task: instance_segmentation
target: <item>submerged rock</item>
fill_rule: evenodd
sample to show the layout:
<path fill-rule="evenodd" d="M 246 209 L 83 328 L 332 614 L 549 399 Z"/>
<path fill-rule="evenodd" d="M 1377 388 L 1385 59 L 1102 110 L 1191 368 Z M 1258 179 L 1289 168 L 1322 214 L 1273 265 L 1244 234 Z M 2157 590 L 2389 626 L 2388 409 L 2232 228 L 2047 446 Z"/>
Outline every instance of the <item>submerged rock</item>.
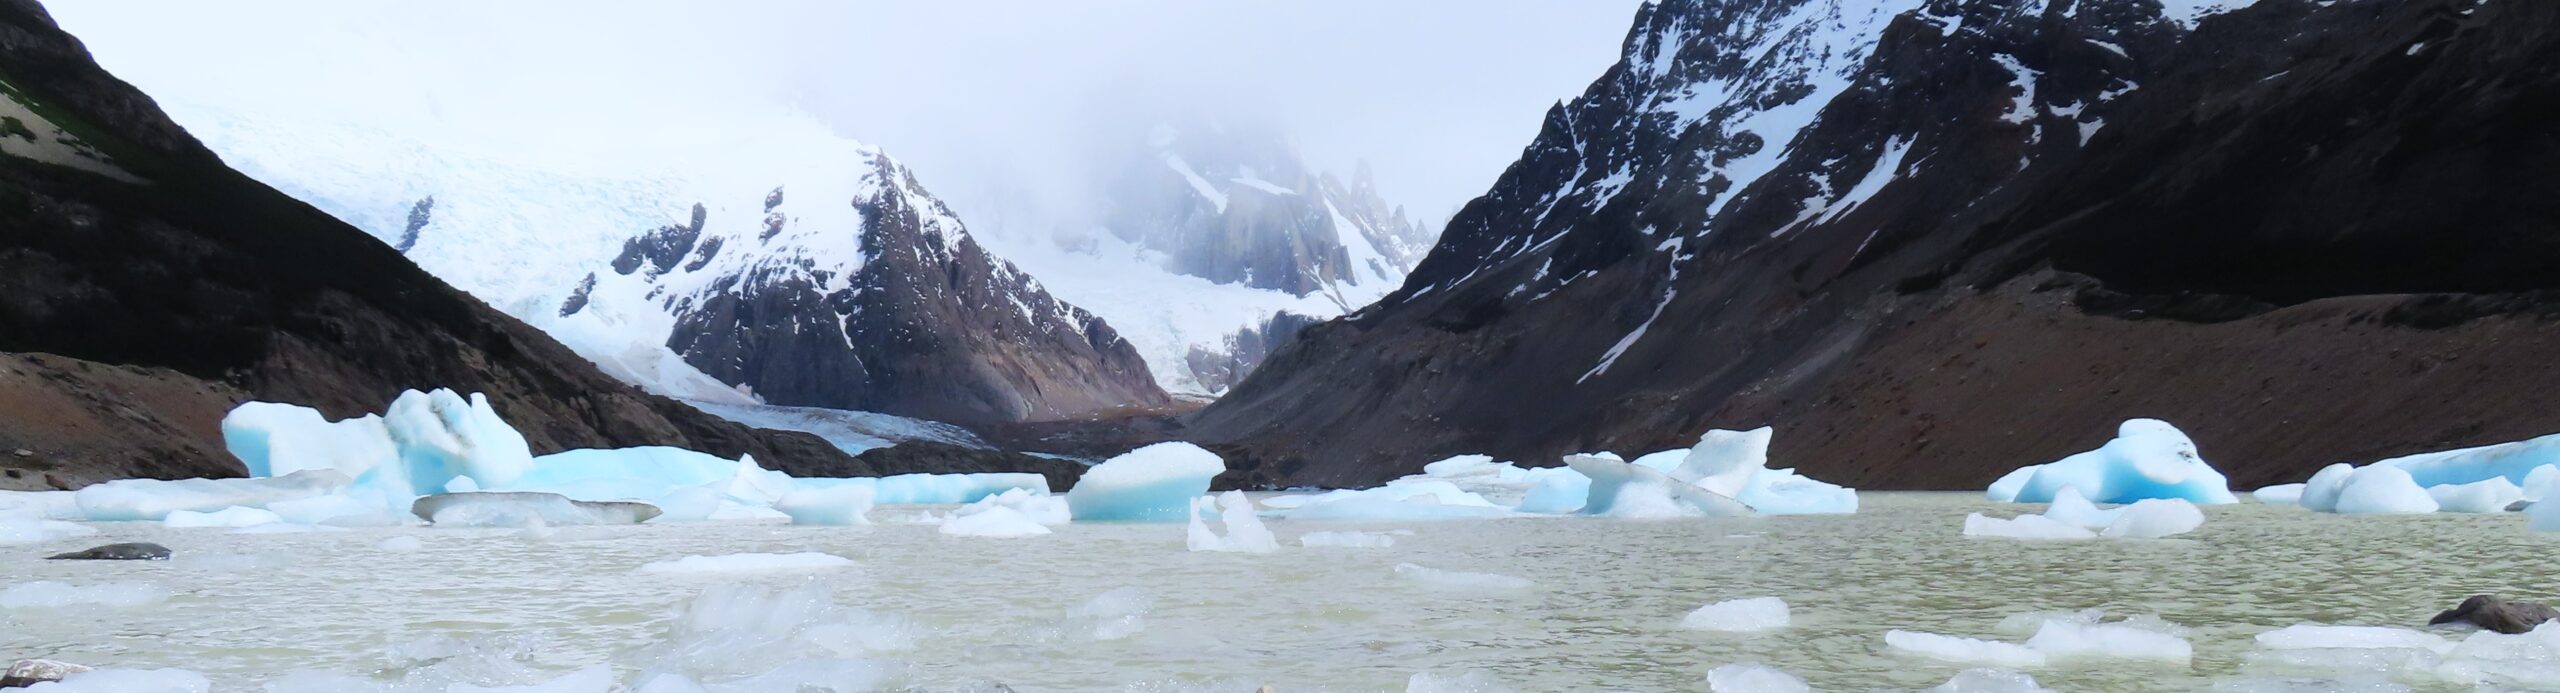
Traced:
<path fill-rule="evenodd" d="M 662 509 L 650 504 L 631 501 L 577 501 L 555 493 L 528 492 L 464 492 L 425 496 L 413 501 L 412 514 L 437 525 L 500 526 L 638 524 L 659 516 Z"/>
<path fill-rule="evenodd" d="M 17 688 L 30 687 L 42 682 L 58 682 L 70 675 L 94 670 L 89 666 L 48 659 L 21 659 L 10 665 L 4 673 L 0 673 L 0 688 Z"/>
<path fill-rule="evenodd" d="M 171 556 L 171 550 L 164 546 L 153 543 L 138 542 L 103 545 L 80 551 L 57 554 L 48 556 L 48 560 L 168 560 Z"/>
<path fill-rule="evenodd" d="M 2507 634 L 2525 633 L 2546 622 L 2560 619 L 2560 611 L 2543 604 L 2531 602 L 2509 601 L 2493 595 L 2473 595 L 2453 609 L 2441 612 L 2429 621 L 2430 626 L 2461 622 L 2470 623 L 2484 629 Z"/>

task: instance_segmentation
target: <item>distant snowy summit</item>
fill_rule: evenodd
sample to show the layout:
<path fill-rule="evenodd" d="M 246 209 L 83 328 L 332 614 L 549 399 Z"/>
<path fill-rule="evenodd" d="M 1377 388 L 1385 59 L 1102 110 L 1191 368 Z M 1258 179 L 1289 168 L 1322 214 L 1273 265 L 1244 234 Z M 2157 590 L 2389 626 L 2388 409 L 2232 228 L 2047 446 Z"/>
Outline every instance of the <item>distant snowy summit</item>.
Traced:
<path fill-rule="evenodd" d="M 300 122 L 275 114 L 246 115 L 212 106 L 172 103 L 178 118 L 236 166 L 374 234 L 441 278 L 548 332 L 617 377 L 673 397 L 727 404 L 757 403 L 864 410 L 963 423 L 1058 419 L 1118 408 L 1168 405 L 1137 351 L 1105 321 L 1051 295 L 1031 276 L 978 246 L 956 216 L 893 158 L 800 119 L 738 125 L 735 136 L 626 156 L 614 161 L 428 142 L 348 123 Z"/>
<path fill-rule="evenodd" d="M 1090 219 L 1026 213 L 1048 223 L 1028 229 L 1008 229 L 993 239 L 1003 253 L 1052 283 L 1063 296 L 1102 315 L 1137 344 L 1166 389 L 1198 396 L 1220 395 L 1307 324 L 1359 310 L 1397 288 L 1437 235 L 1437 229 L 1381 197 L 1364 162 L 1346 179 L 1306 164 L 1283 131 L 1271 126 L 1195 116 L 1172 124 L 1130 128 L 1125 137 L 1103 138 L 1108 153 L 1087 160 L 1100 200 Z"/>

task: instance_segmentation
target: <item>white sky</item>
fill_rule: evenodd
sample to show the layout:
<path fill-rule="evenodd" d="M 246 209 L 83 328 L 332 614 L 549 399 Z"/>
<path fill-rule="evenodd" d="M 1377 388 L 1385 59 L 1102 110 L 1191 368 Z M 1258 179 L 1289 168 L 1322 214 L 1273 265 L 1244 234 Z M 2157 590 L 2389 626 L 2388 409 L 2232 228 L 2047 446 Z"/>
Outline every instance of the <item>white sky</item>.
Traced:
<path fill-rule="evenodd" d="M 674 2 L 658 0 L 409 0 L 52 0 L 48 9 L 115 73 L 160 98 L 191 100 L 249 113 L 271 110 L 352 118 L 433 141 L 617 155 L 648 151 L 645 143 L 799 115 L 895 154 L 968 220 L 997 190 L 1043 198 L 1050 207 L 1091 193 L 1068 161 L 1103 127 L 1169 118 L 1181 109 L 1266 117 L 1293 133 L 1312 166 L 1347 174 L 1357 159 L 1370 160 L 1386 197 L 1436 221 L 1483 191 L 1531 139 L 1549 105 L 1578 94 L 1613 62 L 1638 0 L 1308 0 L 1075 0 L 1068 2 L 773 0 Z"/>

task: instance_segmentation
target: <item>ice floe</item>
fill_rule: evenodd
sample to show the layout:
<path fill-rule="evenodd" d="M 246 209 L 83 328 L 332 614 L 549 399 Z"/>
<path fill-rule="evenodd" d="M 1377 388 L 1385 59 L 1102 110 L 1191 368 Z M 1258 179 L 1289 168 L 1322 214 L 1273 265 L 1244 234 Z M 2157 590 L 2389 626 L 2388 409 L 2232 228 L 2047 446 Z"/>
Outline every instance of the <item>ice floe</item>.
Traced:
<path fill-rule="evenodd" d="M 1706 681 L 1709 690 L 1715 693 L 1808 693 L 1812 690 L 1804 680 L 1777 668 L 1754 662 L 1723 664 L 1709 671 Z"/>
<path fill-rule="evenodd" d="M 1892 652 L 1958 664 L 1981 664 L 2014 668 L 2043 666 L 2048 659 L 2044 653 L 2021 645 L 1954 636 L 1896 629 L 1888 631 L 1884 638 L 1888 649 Z"/>
<path fill-rule="evenodd" d="M 1193 499 L 1205 494 L 1213 477 L 1226 471 L 1226 465 L 1217 455 L 1190 443 L 1166 442 L 1143 447 L 1109 459 L 1087 470 L 1067 495 L 1074 519 L 1090 521 L 1180 521 L 1186 517 Z"/>
<path fill-rule="evenodd" d="M 1499 574 L 1442 570 L 1409 563 L 1395 565 L 1394 572 L 1417 584 L 1439 591 L 1488 593 L 1528 590 L 1536 586 L 1533 581 L 1523 578 Z"/>
<path fill-rule="evenodd" d="M 789 516 L 794 525 L 826 525 L 845 526 L 870 524 L 868 514 L 873 506 L 874 488 L 866 486 L 843 485 L 839 486 L 796 489 L 781 496 L 774 504 L 774 509 Z"/>
<path fill-rule="evenodd" d="M 1682 629 L 1724 632 L 1760 632 L 1787 627 L 1792 622 L 1789 604 L 1777 597 L 1756 597 L 1723 601 L 1700 607 L 1686 615 L 1681 622 Z"/>
<path fill-rule="evenodd" d="M 2202 510 L 2184 499 L 2145 499 L 2120 508 L 2102 509 L 2080 497 L 2075 487 L 2065 486 L 2043 514 L 2001 519 L 1971 512 L 1964 520 L 1964 536 L 2051 540 L 2091 539 L 2100 537 L 2136 539 L 2162 538 L 2190 532 L 2201 527 L 2205 520 Z"/>
<path fill-rule="evenodd" d="M 1273 534 L 1257 517 L 1253 502 L 1240 491 L 1229 491 L 1214 498 L 1204 497 L 1196 498 L 1188 522 L 1186 545 L 1189 551 L 1257 553 L 1269 553 L 1278 550 L 1278 543 Z M 1201 516 L 1212 511 L 1219 517 L 1225 531 L 1223 535 L 1212 530 Z"/>
<path fill-rule="evenodd" d="M 944 518 L 938 525 L 938 532 L 945 535 L 996 538 L 1016 538 L 1047 535 L 1053 531 L 1031 516 L 1011 506 L 993 505 L 968 514 L 954 513 Z"/>
<path fill-rule="evenodd" d="M 2144 499 L 2181 499 L 2200 504 L 2224 504 L 2238 502 L 2225 477 L 2202 458 L 2192 440 L 2169 423 L 2153 419 L 2132 419 L 2120 424 L 2116 437 L 2097 449 L 2075 454 L 2054 462 L 2017 469 L 1994 482 L 1986 492 L 1992 501 L 2049 504 L 2063 488 L 2075 488 L 2088 500 L 2104 503 L 2129 503 Z"/>

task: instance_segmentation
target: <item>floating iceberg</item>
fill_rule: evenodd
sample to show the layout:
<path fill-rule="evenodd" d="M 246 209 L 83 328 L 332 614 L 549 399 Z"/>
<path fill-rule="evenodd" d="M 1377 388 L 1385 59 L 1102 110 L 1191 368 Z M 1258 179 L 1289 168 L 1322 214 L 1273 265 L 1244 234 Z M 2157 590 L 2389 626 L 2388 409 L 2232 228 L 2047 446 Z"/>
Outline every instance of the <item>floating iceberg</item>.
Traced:
<path fill-rule="evenodd" d="M 2525 497 L 2522 488 L 2503 477 L 2492 477 L 2485 480 L 2464 484 L 2446 484 L 2427 487 L 2426 492 L 2442 512 L 2465 513 L 2493 513 L 2504 512 Z"/>
<path fill-rule="evenodd" d="M 2044 666 L 2048 658 L 2043 652 L 2016 644 L 1896 629 L 1888 631 L 1884 636 L 1888 649 L 1893 652 L 1960 664 L 1979 664 L 2015 668 Z"/>
<path fill-rule="evenodd" d="M 284 518 L 266 509 L 233 506 L 209 512 L 183 510 L 171 512 L 163 521 L 164 526 L 174 528 L 203 528 L 207 527 L 238 528 L 285 522 Z"/>
<path fill-rule="evenodd" d="M 1461 489 L 1454 483 L 1441 479 L 1406 477 L 1375 488 L 1351 490 L 1338 490 L 1316 495 L 1281 496 L 1268 499 L 1267 504 L 1280 509 L 1275 516 L 1293 520 L 1343 521 L 1419 521 L 1507 517 L 1511 512 L 1478 495 Z"/>
<path fill-rule="evenodd" d="M 2174 634 L 2117 623 L 2083 623 L 2065 620 L 2047 620 L 2024 645 L 2029 648 L 2043 653 L 2050 658 L 2112 658 L 2152 660 L 2185 664 L 2193 657 L 2193 647 L 2187 640 Z"/>
<path fill-rule="evenodd" d="M 430 493 L 443 490 L 458 477 L 469 477 L 480 485 L 505 484 L 533 468 L 533 458 L 524 437 L 497 415 L 485 396 L 476 393 L 466 398 L 448 389 L 427 393 L 411 390 L 396 397 L 384 414 L 331 423 L 315 410 L 287 404 L 254 402 L 235 408 L 221 423 L 227 449 L 242 461 L 252 477 L 282 476 L 299 472 L 330 471 L 355 478 L 359 484 L 377 487 L 392 495 Z"/>
<path fill-rule="evenodd" d="M 825 571 L 851 567 L 854 563 L 850 559 L 830 554 L 814 552 L 799 552 L 786 554 L 750 553 L 715 556 L 688 556 L 676 559 L 647 563 L 639 568 L 639 572 L 667 574 L 708 574 L 727 575 L 761 573 Z"/>
<path fill-rule="evenodd" d="M 1179 521 L 1187 516 L 1193 499 L 1206 494 L 1213 477 L 1226 471 L 1225 463 L 1217 455 L 1190 443 L 1166 442 L 1139 448 L 1099 464 L 1086 471 L 1067 495 L 1074 519 L 1090 521 Z"/>
<path fill-rule="evenodd" d="M 412 513 L 438 526 L 505 527 L 536 527 L 562 525 L 636 524 L 656 517 L 660 511 L 655 507 L 644 503 L 575 501 L 557 494 L 528 492 L 470 492 L 419 497 L 412 506 Z"/>
<path fill-rule="evenodd" d="M 1206 497 L 1195 499 L 1188 523 L 1186 546 L 1190 551 L 1268 553 L 1278 550 L 1277 540 L 1256 516 L 1253 503 L 1243 492 L 1231 490 L 1214 498 Z M 1226 531 L 1223 537 L 1211 530 L 1201 515 L 1213 508 L 1217 510 Z"/>
<path fill-rule="evenodd" d="M 2522 487 L 2534 470 L 2546 465 L 2560 465 L 2560 433 L 2522 441 L 2445 451 L 2418 454 L 2382 460 L 2373 464 L 2397 467 L 2409 472 L 2414 482 L 2423 487 L 2465 484 L 2500 478 Z"/>
<path fill-rule="evenodd" d="M 2062 523 L 2092 530 L 2104 529 L 2115 523 L 2125 513 L 2125 508 L 2101 509 L 2086 499 L 2074 487 L 2064 487 L 2053 500 L 2042 516 Z"/>
<path fill-rule="evenodd" d="M 2040 540 L 2071 540 L 2096 538 L 2097 534 L 2085 528 L 2039 515 L 2023 515 L 2008 519 L 1991 518 L 1979 513 L 1970 513 L 1965 519 L 1962 532 L 1964 536 Z"/>
<path fill-rule="evenodd" d="M 83 516 L 94 521 L 158 521 L 177 511 L 208 511 L 235 506 L 258 508 L 280 501 L 310 498 L 338 492 L 350 484 L 347 476 L 332 470 L 306 470 L 270 478 L 154 480 L 150 479 L 124 479 L 92 485 L 79 490 L 74 497 Z"/>
<path fill-rule="evenodd" d="M 944 535 L 1004 538 L 1014 538 L 1047 535 L 1053 532 L 1030 516 L 1010 506 L 996 505 L 968 515 L 955 513 L 939 523 L 938 531 Z"/>
<path fill-rule="evenodd" d="M 1395 565 L 1394 572 L 1418 584 L 1437 590 L 1456 592 L 1504 592 L 1526 590 L 1535 587 L 1535 583 L 1528 579 L 1498 574 L 1440 570 L 1409 563 Z"/>
<path fill-rule="evenodd" d="M 1791 469 L 1769 469 L 1767 452 L 1774 430 L 1766 426 L 1748 431 L 1711 430 L 1701 436 L 1700 442 L 1681 456 L 1677 467 L 1667 471 L 1672 477 L 1741 502 L 1759 514 L 1769 515 L 1854 513 L 1858 504 L 1854 490 L 1800 476 Z M 1648 463 L 1668 456 L 1663 452 L 1638 458 L 1637 466 L 1654 466 Z"/>
<path fill-rule="evenodd" d="M 1580 512 L 1585 514 L 1635 518 L 1742 516 L 1754 514 L 1751 508 L 1732 498 L 1675 478 L 1654 468 L 1592 455 L 1568 455 L 1566 459 L 1567 466 L 1591 479 L 1588 499 Z"/>
<path fill-rule="evenodd" d="M 2065 487 L 2077 488 L 2088 500 L 2104 503 L 2129 503 L 2144 499 L 2182 499 L 2201 504 L 2224 504 L 2238 502 L 2223 474 L 2203 461 L 2191 439 L 2168 423 L 2152 419 L 2131 419 L 2120 425 L 2117 437 L 2095 450 L 2076 454 L 2055 462 L 2023 468 L 2002 477 L 1986 492 L 1993 501 L 2048 504 Z"/>
<path fill-rule="evenodd" d="M 841 486 L 801 489 L 785 494 L 775 503 L 774 508 L 790 517 L 794 525 L 871 525 L 867 515 L 873 505 L 873 489 L 868 486 Z"/>
<path fill-rule="evenodd" d="M 1757 632 L 1784 628 L 1792 622 L 1789 605 L 1778 597 L 1758 597 L 1724 601 L 1700 607 L 1686 615 L 1680 624 L 1683 629 L 1725 632 Z"/>
<path fill-rule="evenodd" d="M 983 498 L 953 511 L 953 515 L 965 515 L 978 513 L 996 507 L 1010 508 L 1043 526 L 1056 526 L 1069 524 L 1072 520 L 1072 511 L 1067 500 L 1063 497 L 1017 488 Z"/>
<path fill-rule="evenodd" d="M 2439 509 L 2437 502 L 2425 489 L 2417 484 L 2410 473 L 2398 467 L 2386 465 L 2371 465 L 2354 470 L 2339 481 L 2333 506 L 2329 510 L 2342 514 L 2399 514 L 2432 513 Z M 2312 495 L 2307 488 L 2306 497 Z"/>
<path fill-rule="evenodd" d="M 1807 693 L 1812 690 L 1805 681 L 1782 670 L 1758 663 L 1733 663 L 1719 666 L 1709 671 L 1707 678 L 1708 689 L 1714 693 Z"/>

